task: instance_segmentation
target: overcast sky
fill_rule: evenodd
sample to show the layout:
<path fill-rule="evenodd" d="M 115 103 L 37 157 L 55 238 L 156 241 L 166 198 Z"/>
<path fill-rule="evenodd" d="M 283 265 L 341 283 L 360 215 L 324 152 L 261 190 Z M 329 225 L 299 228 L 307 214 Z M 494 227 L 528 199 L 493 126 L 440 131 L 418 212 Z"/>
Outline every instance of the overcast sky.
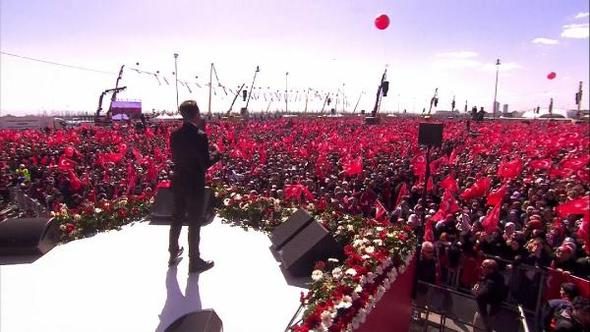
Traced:
<path fill-rule="evenodd" d="M 387 64 L 390 82 L 390 95 L 385 99 L 381 109 L 395 111 L 399 109 L 422 110 L 438 86 L 441 109 L 449 109 L 452 97 L 456 96 L 458 109 L 466 103 L 491 109 L 493 99 L 496 57 L 501 59 L 498 100 L 514 109 L 530 109 L 538 105 L 546 107 L 553 96 L 557 108 L 574 109 L 574 97 L 579 81 L 584 81 L 584 107 L 589 108 L 589 6 L 587 0 L 502 0 L 394 1 L 350 0 L 229 0 L 225 1 L 179 0 L 160 1 L 104 0 L 87 1 L 63 0 L 0 0 L 0 48 L 2 52 L 105 71 L 106 73 L 75 69 L 35 62 L 3 54 L 0 58 L 0 108 L 3 114 L 35 113 L 44 110 L 75 110 L 94 111 L 101 91 L 113 87 L 118 69 L 123 63 L 127 66 L 122 83 L 129 88 L 120 98 L 143 101 L 144 109 L 174 109 L 176 102 L 173 78 L 175 52 L 179 53 L 178 63 L 179 79 L 188 83 L 191 93 L 183 84 L 179 87 L 181 99 L 194 98 L 205 109 L 208 105 L 206 84 L 209 79 L 209 64 L 214 61 L 221 84 L 230 88 L 251 83 L 255 67 L 261 67 L 254 86 L 261 88 L 249 108 L 271 110 L 284 108 L 284 101 L 271 101 L 270 91 L 285 90 L 285 72 L 289 72 L 290 109 L 303 110 L 306 88 L 336 94 L 332 99 L 340 111 L 345 96 L 345 109 L 351 112 L 361 95 L 358 109 L 371 109 L 380 77 Z M 213 111 L 226 111 L 233 98 L 217 88 L 212 103 Z M 382 31 L 375 28 L 373 19 L 380 14 L 387 14 L 391 21 L 389 28 Z M 308 98 L 308 109 L 321 108 L 324 99 L 311 93 Z M 160 84 L 153 75 L 141 74 L 129 69 L 134 67 L 149 72 L 160 71 Z M 555 80 L 546 79 L 549 72 L 557 72 Z"/>

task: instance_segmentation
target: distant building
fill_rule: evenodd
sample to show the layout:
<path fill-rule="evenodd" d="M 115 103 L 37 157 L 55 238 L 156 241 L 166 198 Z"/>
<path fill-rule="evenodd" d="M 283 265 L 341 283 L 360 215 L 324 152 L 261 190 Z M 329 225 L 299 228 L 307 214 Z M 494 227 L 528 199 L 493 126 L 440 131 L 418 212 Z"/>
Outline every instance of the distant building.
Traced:
<path fill-rule="evenodd" d="M 500 111 L 500 104 L 501 106 L 500 102 L 496 101 L 494 105 L 493 104 L 493 108 L 492 113 L 496 113 Z"/>
<path fill-rule="evenodd" d="M 509 106 L 508 104 L 504 104 L 503 107 L 503 114 L 505 114 L 509 112 Z"/>

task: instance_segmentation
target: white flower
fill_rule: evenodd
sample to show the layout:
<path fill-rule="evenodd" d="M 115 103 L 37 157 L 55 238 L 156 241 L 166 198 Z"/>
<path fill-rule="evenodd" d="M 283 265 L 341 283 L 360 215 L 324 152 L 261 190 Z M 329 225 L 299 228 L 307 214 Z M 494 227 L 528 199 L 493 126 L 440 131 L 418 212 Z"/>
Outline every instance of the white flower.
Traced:
<path fill-rule="evenodd" d="M 322 320 L 322 324 L 327 328 L 329 328 L 332 324 L 333 320 L 332 313 L 329 311 L 323 311 L 320 316 Z"/>
<path fill-rule="evenodd" d="M 96 214 L 103 212 L 101 211 L 103 210 L 99 208 L 95 208 L 94 211 Z"/>
<path fill-rule="evenodd" d="M 79 214 L 74 214 L 73 219 L 76 221 L 78 221 L 82 219 L 81 215 Z"/>
<path fill-rule="evenodd" d="M 242 198 L 242 196 L 240 194 L 236 194 L 235 197 L 236 200 L 241 200 Z"/>
<path fill-rule="evenodd" d="M 364 241 L 360 239 L 356 239 L 358 240 L 354 240 L 353 243 L 353 247 L 359 247 L 363 245 Z"/>
<path fill-rule="evenodd" d="M 383 281 L 383 285 L 386 290 L 388 290 L 390 288 L 391 284 L 390 280 L 389 278 L 385 278 Z"/>
<path fill-rule="evenodd" d="M 374 229 L 378 232 L 380 232 L 384 230 L 384 227 L 378 226 Z"/>
<path fill-rule="evenodd" d="M 343 232 L 345 229 L 345 227 L 341 225 L 339 225 L 336 230 L 338 231 L 336 232 Z"/>
<path fill-rule="evenodd" d="M 338 263 L 339 261 L 338 259 L 334 258 L 330 258 L 329 257 L 328 262 Z"/>
<path fill-rule="evenodd" d="M 363 289 L 360 285 L 356 285 L 358 286 L 354 289 L 353 294 L 358 294 L 362 292 L 363 290 Z"/>
<path fill-rule="evenodd" d="M 335 318 L 338 309 L 347 309 L 351 307 L 353 299 L 350 296 L 346 295 L 341 300 L 335 307 L 336 313 L 335 311 L 334 316 Z"/>
<path fill-rule="evenodd" d="M 364 254 L 366 255 L 364 255 L 360 257 L 364 260 L 367 260 L 371 258 L 371 256 Z"/>
<path fill-rule="evenodd" d="M 348 269 L 347 269 L 345 273 L 348 275 L 352 276 L 352 277 L 356 276 L 357 272 L 354 268 L 350 268 Z"/>
<path fill-rule="evenodd" d="M 372 241 L 374 242 L 373 243 L 377 246 L 381 246 L 383 245 L 383 241 L 380 239 L 376 239 Z"/>
<path fill-rule="evenodd" d="M 229 206 L 231 200 L 229 198 L 225 198 L 223 202 L 224 206 Z"/>
<path fill-rule="evenodd" d="M 355 230 L 354 229 L 353 225 L 349 225 L 351 224 L 347 225 L 347 230 L 351 232 Z"/>
<path fill-rule="evenodd" d="M 376 249 L 372 246 L 369 246 L 365 248 L 365 252 L 368 254 L 373 254 L 375 250 Z"/>
<path fill-rule="evenodd" d="M 384 272 L 382 267 L 381 266 L 377 266 L 376 270 L 375 272 L 379 275 L 380 275 Z"/>
<path fill-rule="evenodd" d="M 59 226 L 60 230 L 65 231 L 66 229 L 66 228 L 65 224 L 62 224 Z"/>
<path fill-rule="evenodd" d="M 332 270 L 332 277 L 335 279 L 340 279 L 342 277 L 343 273 L 341 268 L 338 267 Z"/>
<path fill-rule="evenodd" d="M 365 322 L 367 314 L 367 310 L 363 308 L 361 308 L 358 313 L 358 317 L 361 324 Z"/>
<path fill-rule="evenodd" d="M 323 277 L 323 272 L 320 270 L 314 270 L 312 273 L 311 277 L 313 281 L 318 281 L 322 279 Z"/>
<path fill-rule="evenodd" d="M 366 277 L 363 274 L 359 280 L 359 282 L 361 286 L 365 284 L 367 281 Z"/>
<path fill-rule="evenodd" d="M 353 317 L 352 324 L 352 328 L 355 330 L 359 328 L 360 324 L 359 318 L 355 317 L 354 319 Z"/>

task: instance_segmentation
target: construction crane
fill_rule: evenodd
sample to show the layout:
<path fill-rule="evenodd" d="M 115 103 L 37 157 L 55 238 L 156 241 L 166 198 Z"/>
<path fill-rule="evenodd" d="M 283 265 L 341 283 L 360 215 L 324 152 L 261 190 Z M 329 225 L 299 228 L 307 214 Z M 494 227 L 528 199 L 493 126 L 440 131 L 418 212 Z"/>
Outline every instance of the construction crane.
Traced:
<path fill-rule="evenodd" d="M 110 117 L 112 104 L 116 99 L 117 93 L 121 91 L 126 89 L 127 86 L 119 87 L 119 83 L 122 78 L 123 71 L 125 66 L 123 64 L 119 71 L 119 73 L 116 81 L 115 88 L 106 90 L 101 93 L 99 100 L 98 106 L 95 117 L 95 124 L 105 124 L 110 122 Z M 102 110 L 102 104 L 104 96 L 109 93 L 112 93 L 111 102 L 109 106 L 109 110 L 107 112 L 106 117 L 99 114 Z"/>

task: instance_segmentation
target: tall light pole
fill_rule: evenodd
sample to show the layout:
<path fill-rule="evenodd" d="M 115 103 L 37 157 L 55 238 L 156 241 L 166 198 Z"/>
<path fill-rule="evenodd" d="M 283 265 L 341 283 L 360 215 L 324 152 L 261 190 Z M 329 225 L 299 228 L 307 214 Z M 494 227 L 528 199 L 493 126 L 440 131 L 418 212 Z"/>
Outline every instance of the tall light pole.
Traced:
<path fill-rule="evenodd" d="M 496 112 L 497 94 L 498 85 L 499 67 L 501 63 L 500 64 L 500 59 L 497 59 L 496 66 L 496 71 L 495 90 L 494 94 L 493 113 L 493 118 L 496 118 Z"/>
<path fill-rule="evenodd" d="M 212 78 L 214 66 L 214 63 L 211 63 L 210 66 L 210 75 L 209 86 L 209 90 L 208 109 L 208 115 L 211 115 L 211 111 L 212 93 Z"/>
<path fill-rule="evenodd" d="M 583 82 L 581 80 L 579 83 L 579 88 L 577 93 L 576 94 L 576 98 L 577 110 L 576 117 L 579 121 L 581 118 L 581 111 L 582 95 L 583 91 L 582 90 L 582 86 Z"/>
<path fill-rule="evenodd" d="M 289 112 L 288 111 L 288 78 L 289 72 L 286 72 L 285 75 L 285 105 L 286 103 L 285 113 Z"/>
<path fill-rule="evenodd" d="M 259 66 L 257 66 L 255 71 L 253 79 L 252 84 L 250 87 L 250 91 L 249 92 L 248 97 L 245 108 L 248 109 L 248 107 L 251 95 L 252 95 L 252 89 L 253 91 L 255 80 L 258 72 L 259 73 L 260 71 Z"/>
<path fill-rule="evenodd" d="M 175 65 L 175 83 L 176 95 L 177 113 L 179 110 L 179 102 L 178 85 L 178 75 L 177 64 L 177 60 L 179 55 L 178 53 L 174 53 Z"/>

